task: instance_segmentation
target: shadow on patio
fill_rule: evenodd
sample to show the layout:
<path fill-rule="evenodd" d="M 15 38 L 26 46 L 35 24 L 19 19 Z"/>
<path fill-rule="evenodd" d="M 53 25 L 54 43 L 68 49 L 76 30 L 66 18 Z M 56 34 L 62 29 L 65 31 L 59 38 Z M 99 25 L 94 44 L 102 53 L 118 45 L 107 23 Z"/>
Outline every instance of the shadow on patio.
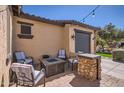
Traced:
<path fill-rule="evenodd" d="M 78 75 L 77 74 L 77 73 L 74 74 L 75 76 L 70 83 L 73 87 L 99 87 L 100 85 L 100 81 L 99 80 L 91 81 L 88 80 Z"/>
<path fill-rule="evenodd" d="M 78 73 L 73 72 L 69 72 L 71 71 L 63 73 L 53 76 L 52 76 L 46 79 L 46 87 L 99 87 L 100 85 L 100 81 L 98 80 L 94 81 L 90 81 L 78 75 L 76 74 Z M 37 86 L 43 86 L 42 83 L 42 81 L 40 81 Z"/>

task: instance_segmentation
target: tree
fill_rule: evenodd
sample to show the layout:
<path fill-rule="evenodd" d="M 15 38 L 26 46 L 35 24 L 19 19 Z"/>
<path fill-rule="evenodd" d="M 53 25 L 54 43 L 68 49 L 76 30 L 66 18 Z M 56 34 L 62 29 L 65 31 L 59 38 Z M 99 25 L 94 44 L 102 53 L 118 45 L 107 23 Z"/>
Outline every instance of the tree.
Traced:
<path fill-rule="evenodd" d="M 120 41 L 124 41 L 124 30 L 120 29 L 119 29 L 114 25 L 112 23 L 108 23 L 110 24 L 104 26 L 98 33 L 97 40 L 97 45 L 99 45 L 103 48 L 106 46 L 108 46 L 108 48 L 111 48 L 115 46 L 117 47 L 117 45 L 118 45 Z"/>
<path fill-rule="evenodd" d="M 98 47 L 99 45 L 101 49 L 102 48 L 103 52 L 106 44 L 106 41 L 103 39 L 98 36 L 100 35 L 97 35 L 96 38 L 96 44 Z"/>
<path fill-rule="evenodd" d="M 115 36 L 115 34 L 116 30 L 115 25 L 114 25 L 111 23 L 110 23 L 104 27 L 100 32 L 99 34 L 101 37 L 102 38 L 108 42 L 112 42 L 112 41 Z"/>

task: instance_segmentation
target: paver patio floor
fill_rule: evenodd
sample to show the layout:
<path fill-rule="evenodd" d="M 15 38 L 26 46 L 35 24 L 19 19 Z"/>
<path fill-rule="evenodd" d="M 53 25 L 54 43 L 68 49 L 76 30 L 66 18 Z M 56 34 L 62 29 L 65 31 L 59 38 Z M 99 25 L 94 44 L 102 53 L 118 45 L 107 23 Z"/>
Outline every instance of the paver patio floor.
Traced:
<path fill-rule="evenodd" d="M 78 76 L 79 75 L 75 72 L 67 71 L 69 72 L 59 74 L 57 75 L 52 76 L 46 79 L 46 87 L 124 87 L 124 63 L 122 63 L 112 62 L 111 60 L 103 59 L 102 60 L 102 69 L 101 80 L 91 81 L 85 79 L 85 78 Z M 42 81 L 42 79 L 37 86 L 38 87 L 43 86 Z M 14 84 L 13 86 L 15 86 Z"/>
<path fill-rule="evenodd" d="M 100 61 L 102 61 L 101 65 L 102 69 L 101 80 L 91 81 L 87 80 L 84 78 L 79 76 L 75 73 L 70 72 L 66 73 L 58 74 L 60 75 L 53 76 L 47 79 L 48 80 L 46 84 L 47 87 L 124 87 L 124 63 L 115 62 L 110 59 L 103 59 Z"/>
<path fill-rule="evenodd" d="M 115 62 L 110 59 L 102 59 L 102 65 L 101 63 L 102 67 L 102 72 L 108 75 L 110 75 L 119 79 L 123 79 L 124 81 L 124 63 Z"/>
<path fill-rule="evenodd" d="M 91 81 L 84 79 L 86 78 L 81 77 L 76 74 L 72 73 L 67 73 L 69 74 L 61 74 L 57 76 L 49 77 L 51 78 L 47 79 L 46 87 L 124 87 L 124 80 L 116 78 L 117 77 L 113 77 L 109 75 L 107 75 L 103 73 L 102 72 L 102 76 L 101 80 Z M 40 85 L 38 86 L 42 86 L 44 85 Z"/>

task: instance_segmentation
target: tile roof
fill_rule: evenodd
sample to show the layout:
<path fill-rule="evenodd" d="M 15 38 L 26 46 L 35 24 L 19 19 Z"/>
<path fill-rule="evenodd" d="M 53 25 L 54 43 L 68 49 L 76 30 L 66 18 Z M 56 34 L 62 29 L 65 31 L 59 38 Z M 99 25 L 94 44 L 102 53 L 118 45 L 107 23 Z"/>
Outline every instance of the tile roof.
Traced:
<path fill-rule="evenodd" d="M 20 15 L 15 15 L 19 17 L 28 19 L 42 22 L 56 25 L 64 26 L 66 24 L 70 24 L 77 25 L 90 29 L 96 30 L 97 31 L 101 29 L 97 27 L 96 27 L 86 24 L 83 23 L 75 20 L 53 20 L 42 17 L 34 15 L 28 14 L 29 13 L 25 13 L 22 11 L 21 10 Z"/>

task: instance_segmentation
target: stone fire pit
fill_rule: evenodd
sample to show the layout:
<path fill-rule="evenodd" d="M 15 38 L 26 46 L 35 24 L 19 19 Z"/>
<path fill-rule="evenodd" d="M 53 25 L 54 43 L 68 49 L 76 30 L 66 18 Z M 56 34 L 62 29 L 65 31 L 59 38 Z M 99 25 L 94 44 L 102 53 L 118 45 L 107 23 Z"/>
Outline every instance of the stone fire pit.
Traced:
<path fill-rule="evenodd" d="M 78 74 L 84 77 L 89 80 L 93 81 L 94 80 L 101 79 L 101 56 L 96 55 L 92 54 L 79 54 L 78 57 Z"/>

